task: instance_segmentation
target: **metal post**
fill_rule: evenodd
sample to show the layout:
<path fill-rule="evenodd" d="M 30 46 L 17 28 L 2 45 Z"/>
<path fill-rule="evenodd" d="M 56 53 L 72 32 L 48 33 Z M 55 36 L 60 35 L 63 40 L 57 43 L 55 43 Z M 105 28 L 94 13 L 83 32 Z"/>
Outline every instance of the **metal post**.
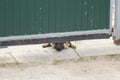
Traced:
<path fill-rule="evenodd" d="M 119 40 L 120 38 L 120 0 L 115 0 L 115 30 L 113 31 L 115 31 L 113 36 L 115 37 L 115 40 Z"/>

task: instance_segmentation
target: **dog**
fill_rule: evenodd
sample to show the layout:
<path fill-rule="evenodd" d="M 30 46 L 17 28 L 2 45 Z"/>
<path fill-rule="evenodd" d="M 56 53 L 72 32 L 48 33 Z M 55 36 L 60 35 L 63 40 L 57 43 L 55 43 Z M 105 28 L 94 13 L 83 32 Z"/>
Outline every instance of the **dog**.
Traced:
<path fill-rule="evenodd" d="M 71 48 L 76 49 L 76 46 L 71 43 L 70 41 L 65 41 L 67 42 L 59 43 L 48 43 L 47 45 L 43 45 L 43 48 L 50 47 L 52 47 L 58 51 L 63 51 L 61 50 L 66 49 L 70 47 Z"/>

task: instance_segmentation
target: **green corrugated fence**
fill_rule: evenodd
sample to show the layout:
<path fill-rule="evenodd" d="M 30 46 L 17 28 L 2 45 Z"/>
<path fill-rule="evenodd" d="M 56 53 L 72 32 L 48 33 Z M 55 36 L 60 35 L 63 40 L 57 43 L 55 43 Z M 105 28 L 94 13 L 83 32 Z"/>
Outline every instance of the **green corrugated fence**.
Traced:
<path fill-rule="evenodd" d="M 38 34 L 55 33 L 64 32 L 83 31 L 93 30 L 104 29 L 109 29 L 110 23 L 109 24 L 110 16 L 110 0 L 0 0 L 0 37 L 24 35 Z"/>

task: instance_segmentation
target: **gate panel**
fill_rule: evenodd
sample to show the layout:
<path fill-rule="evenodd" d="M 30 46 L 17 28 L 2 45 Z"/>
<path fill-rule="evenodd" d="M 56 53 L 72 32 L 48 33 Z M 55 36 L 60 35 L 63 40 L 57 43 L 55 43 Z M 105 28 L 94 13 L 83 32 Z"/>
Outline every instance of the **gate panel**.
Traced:
<path fill-rule="evenodd" d="M 58 43 L 68 41 L 82 40 L 89 39 L 95 39 L 108 38 L 110 37 L 112 33 L 111 34 L 112 26 L 111 28 L 112 16 L 112 8 L 111 3 L 112 5 L 112 0 L 0 0 L 0 46 L 20 45 L 29 44 L 48 43 Z M 117 25 L 115 32 L 117 34 L 119 31 Z M 117 20 L 116 21 L 120 18 L 119 17 L 115 19 Z M 117 8 L 116 11 L 118 10 Z"/>
<path fill-rule="evenodd" d="M 42 34 L 51 33 L 67 32 L 80 31 L 96 30 L 101 29 L 109 29 L 110 23 L 109 24 L 110 14 L 110 0 L 0 0 L 0 23 L 0 37 L 22 35 Z"/>

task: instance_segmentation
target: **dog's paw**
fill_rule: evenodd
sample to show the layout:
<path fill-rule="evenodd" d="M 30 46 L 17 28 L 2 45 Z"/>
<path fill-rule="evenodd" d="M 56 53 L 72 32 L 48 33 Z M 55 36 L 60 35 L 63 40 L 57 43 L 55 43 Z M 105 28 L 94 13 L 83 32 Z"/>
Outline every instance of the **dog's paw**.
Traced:
<path fill-rule="evenodd" d="M 51 44 L 49 42 L 48 44 L 41 46 L 44 48 L 51 47 Z"/>

